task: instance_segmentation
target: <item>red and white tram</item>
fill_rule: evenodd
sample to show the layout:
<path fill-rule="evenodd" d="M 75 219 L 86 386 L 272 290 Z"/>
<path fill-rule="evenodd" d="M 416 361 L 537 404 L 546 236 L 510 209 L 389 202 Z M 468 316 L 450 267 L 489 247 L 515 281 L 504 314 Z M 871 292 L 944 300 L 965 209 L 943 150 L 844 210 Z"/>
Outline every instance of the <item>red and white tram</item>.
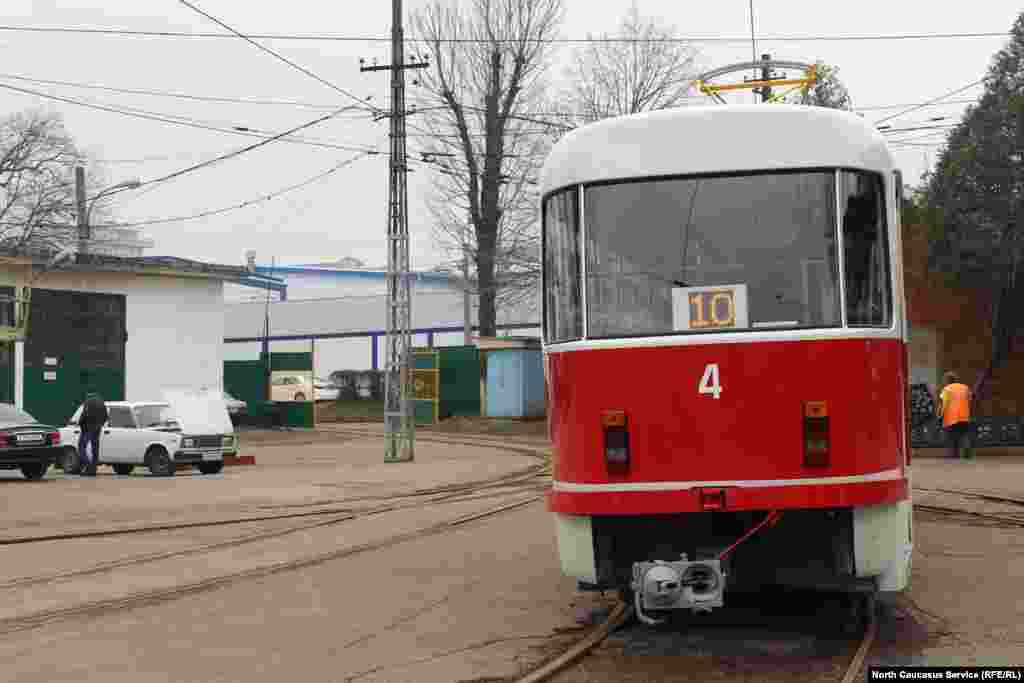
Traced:
<path fill-rule="evenodd" d="M 578 129 L 555 145 L 544 167 L 542 184 L 544 348 L 554 480 L 549 498 L 563 571 L 585 587 L 622 590 L 645 621 L 657 621 L 670 609 L 706 611 L 721 605 L 727 592 L 773 585 L 839 591 L 860 597 L 905 589 L 912 545 L 907 422 L 907 330 L 902 278 L 899 211 L 902 180 L 882 136 L 857 115 L 823 108 L 785 105 L 732 105 L 668 110 L 610 119 Z"/>

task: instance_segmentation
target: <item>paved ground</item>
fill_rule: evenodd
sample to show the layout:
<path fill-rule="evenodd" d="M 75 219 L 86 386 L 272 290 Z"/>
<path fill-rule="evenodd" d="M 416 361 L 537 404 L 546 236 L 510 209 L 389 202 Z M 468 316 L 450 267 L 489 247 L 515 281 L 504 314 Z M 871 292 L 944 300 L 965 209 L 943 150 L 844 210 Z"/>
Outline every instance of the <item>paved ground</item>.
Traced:
<path fill-rule="evenodd" d="M 581 636 L 587 620 L 601 619 L 600 596 L 578 594 L 559 570 L 550 519 L 539 502 L 449 531 L 359 552 L 364 545 L 536 494 L 520 490 L 506 495 L 393 512 L 275 535 L 297 524 L 295 520 L 0 548 L 0 669 L 10 681 L 399 681 L 408 682 L 508 680 Z M 357 498 L 493 477 L 527 468 L 534 459 L 493 449 L 419 441 L 416 463 L 384 464 L 382 442 L 343 434 L 350 424 L 322 434 L 247 434 L 244 442 L 259 464 L 212 477 L 184 474 L 171 479 L 101 476 L 92 481 L 52 474 L 49 481 L 28 484 L 11 475 L 0 480 L 3 502 L 0 537 L 168 520 L 209 519 L 261 512 L 366 505 Z M 879 640 L 871 662 L 1024 664 L 1024 604 L 1019 587 L 1024 574 L 1024 530 L 979 526 L 976 521 L 917 514 L 912 588 L 905 603 L 883 612 Z M 854 644 L 821 632 L 821 601 L 789 596 L 784 600 L 733 605 L 729 628 L 703 621 L 658 631 L 631 625 L 558 681 L 738 680 L 837 680 Z M 1024 458 L 979 458 L 971 463 L 919 458 L 914 465 L 914 486 L 995 491 L 1024 498 Z M 298 561 L 300 568 L 271 572 L 275 564 Z M 267 534 L 259 541 L 233 543 L 251 534 Z"/>

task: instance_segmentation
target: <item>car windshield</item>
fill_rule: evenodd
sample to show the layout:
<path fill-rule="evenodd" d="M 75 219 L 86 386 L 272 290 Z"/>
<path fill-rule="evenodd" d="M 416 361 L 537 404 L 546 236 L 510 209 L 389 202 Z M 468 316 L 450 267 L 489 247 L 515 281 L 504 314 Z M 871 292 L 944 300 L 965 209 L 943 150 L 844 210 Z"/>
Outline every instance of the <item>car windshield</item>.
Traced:
<path fill-rule="evenodd" d="M 24 425 L 36 423 L 36 420 L 26 413 L 18 409 L 14 406 L 10 404 L 0 404 L 0 426 L 6 427 Z"/>
<path fill-rule="evenodd" d="M 136 418 L 140 428 L 147 428 L 169 426 L 178 424 L 171 410 L 170 406 L 164 405 L 149 405 L 135 407 Z"/>

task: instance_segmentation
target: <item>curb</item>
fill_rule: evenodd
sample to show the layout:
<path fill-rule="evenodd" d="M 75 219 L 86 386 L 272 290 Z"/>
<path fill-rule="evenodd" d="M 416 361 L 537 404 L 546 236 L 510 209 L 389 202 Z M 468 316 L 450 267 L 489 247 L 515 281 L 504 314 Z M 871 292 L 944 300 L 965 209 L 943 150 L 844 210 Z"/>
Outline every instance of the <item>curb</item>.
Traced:
<path fill-rule="evenodd" d="M 230 456 L 226 455 L 223 459 L 226 466 L 245 465 L 256 465 L 255 457 L 251 455 L 241 456 Z"/>

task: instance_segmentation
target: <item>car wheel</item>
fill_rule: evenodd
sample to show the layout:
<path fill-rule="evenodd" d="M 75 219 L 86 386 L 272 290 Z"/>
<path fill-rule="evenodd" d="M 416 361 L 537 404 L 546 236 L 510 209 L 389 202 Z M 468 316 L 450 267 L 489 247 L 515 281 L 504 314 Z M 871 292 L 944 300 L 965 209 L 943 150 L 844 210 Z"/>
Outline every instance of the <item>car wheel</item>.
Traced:
<path fill-rule="evenodd" d="M 39 480 L 44 476 L 49 466 L 48 463 L 33 463 L 35 464 L 22 465 L 20 468 L 24 476 L 29 480 Z"/>
<path fill-rule="evenodd" d="M 68 447 L 64 448 L 61 456 L 61 464 L 63 471 L 67 474 L 79 474 L 82 466 L 81 460 L 77 451 L 74 447 Z"/>
<path fill-rule="evenodd" d="M 114 464 L 113 467 L 115 473 L 119 475 L 126 476 L 131 474 L 135 466 L 131 464 Z"/>
<path fill-rule="evenodd" d="M 205 462 L 199 464 L 198 467 L 201 473 L 205 475 L 212 475 L 220 473 L 223 470 L 224 464 L 223 462 Z"/>
<path fill-rule="evenodd" d="M 294 400 L 297 401 L 305 401 L 306 397 L 304 393 L 300 392 L 299 392 L 294 395 Z"/>
<path fill-rule="evenodd" d="M 149 470 L 155 476 L 165 477 L 174 475 L 176 469 L 174 463 L 166 450 L 159 447 L 154 447 L 147 450 L 144 460 Z"/>

